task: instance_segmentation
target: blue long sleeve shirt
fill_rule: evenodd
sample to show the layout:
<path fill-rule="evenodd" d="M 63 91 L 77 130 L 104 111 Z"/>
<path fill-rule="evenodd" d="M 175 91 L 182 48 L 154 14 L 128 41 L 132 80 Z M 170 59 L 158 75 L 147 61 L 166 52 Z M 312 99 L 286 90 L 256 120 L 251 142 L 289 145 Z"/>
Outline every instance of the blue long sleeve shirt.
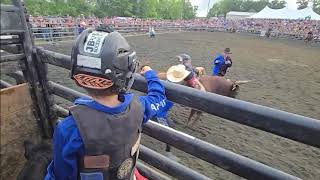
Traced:
<path fill-rule="evenodd" d="M 167 116 L 169 111 L 173 106 L 173 102 L 170 101 L 166 99 L 167 100 L 163 100 L 163 106 L 161 108 L 160 107 L 158 112 L 156 116 L 156 117 L 161 118 L 167 119 Z"/>
<path fill-rule="evenodd" d="M 216 56 L 214 60 L 213 58 L 213 62 L 212 75 L 215 76 L 219 74 L 221 70 L 221 67 L 225 64 L 225 60 L 223 56 L 219 54 L 219 55 Z"/>
<path fill-rule="evenodd" d="M 75 120 L 72 115 L 67 117 L 58 124 L 57 125 L 54 132 L 53 142 L 54 148 L 53 161 L 49 165 L 47 169 L 47 174 L 45 178 L 46 180 L 50 180 L 54 179 L 59 180 L 71 180 L 77 179 L 78 168 L 77 164 L 78 158 L 85 154 L 85 150 L 83 141 L 80 135 L 79 129 L 77 127 Z M 165 97 L 165 90 L 163 86 L 160 82 L 154 70 L 151 70 L 145 73 L 145 77 L 148 83 L 148 92 L 146 96 L 139 96 L 138 98 L 144 108 L 144 112 L 143 123 L 145 123 L 151 118 L 157 114 L 159 110 L 160 103 L 166 100 Z M 134 96 L 132 93 L 125 94 L 120 98 L 124 101 L 116 107 L 108 107 L 101 104 L 91 99 L 84 98 L 80 98 L 75 101 L 75 104 L 85 105 L 91 108 L 110 114 L 117 114 L 125 111 L 128 106 L 131 102 Z"/>

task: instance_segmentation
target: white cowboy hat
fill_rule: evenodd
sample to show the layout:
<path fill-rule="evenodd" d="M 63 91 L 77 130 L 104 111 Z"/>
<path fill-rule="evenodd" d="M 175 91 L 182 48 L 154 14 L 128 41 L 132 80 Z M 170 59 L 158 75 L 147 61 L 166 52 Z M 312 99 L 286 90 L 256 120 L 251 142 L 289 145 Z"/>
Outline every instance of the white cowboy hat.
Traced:
<path fill-rule="evenodd" d="M 169 80 L 171 82 L 177 83 L 183 81 L 191 72 L 186 70 L 185 66 L 181 64 L 177 65 L 176 65 L 169 68 L 166 74 L 167 76 L 167 80 Z"/>

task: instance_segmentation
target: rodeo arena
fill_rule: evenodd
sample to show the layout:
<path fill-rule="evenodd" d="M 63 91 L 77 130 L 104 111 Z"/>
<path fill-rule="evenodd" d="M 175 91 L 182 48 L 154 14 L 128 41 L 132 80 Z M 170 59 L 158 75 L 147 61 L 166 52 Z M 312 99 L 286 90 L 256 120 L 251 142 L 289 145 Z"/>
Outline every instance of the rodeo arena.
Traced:
<path fill-rule="evenodd" d="M 320 180 L 320 16 L 310 8 L 299 10 L 265 8 L 258 13 L 230 12 L 225 17 L 199 18 L 188 20 L 172 20 L 144 19 L 133 17 L 81 17 L 30 16 L 21 0 L 12 0 L 12 4 L 1 4 L 1 174 L 0 179 L 8 180 L 67 179 L 98 180 L 106 179 L 167 180 L 171 179 L 188 180 L 226 179 L 279 180 L 303 179 Z"/>

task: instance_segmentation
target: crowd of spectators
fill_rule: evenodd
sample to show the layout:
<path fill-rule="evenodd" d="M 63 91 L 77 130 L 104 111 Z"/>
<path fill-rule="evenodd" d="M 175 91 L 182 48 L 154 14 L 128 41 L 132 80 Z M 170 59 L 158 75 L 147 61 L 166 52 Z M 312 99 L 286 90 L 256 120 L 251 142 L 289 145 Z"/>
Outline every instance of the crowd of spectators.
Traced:
<path fill-rule="evenodd" d="M 273 36 L 277 37 L 278 36 L 284 35 L 292 37 L 299 37 L 303 38 L 311 31 L 315 39 L 320 39 L 320 21 L 306 20 L 278 20 L 254 19 L 228 20 L 222 17 L 218 18 L 201 18 L 189 20 L 170 20 L 148 19 L 143 19 L 131 17 L 107 17 L 103 18 L 91 17 L 83 17 L 83 16 L 75 18 L 71 17 L 52 17 L 48 16 L 46 17 L 38 16 L 36 17 L 30 16 L 29 19 L 34 31 L 40 33 L 45 39 L 49 34 L 49 30 L 52 29 L 56 32 L 62 31 L 72 33 L 76 35 L 82 32 L 86 27 L 95 27 L 104 24 L 112 24 L 115 28 L 136 26 L 145 27 L 146 31 L 150 26 L 157 27 L 178 27 L 180 26 L 188 28 L 205 28 L 213 31 L 218 30 L 218 31 L 241 32 L 259 33 L 262 31 L 271 31 Z M 57 36 L 62 34 L 57 33 L 53 33 Z"/>
<path fill-rule="evenodd" d="M 274 36 L 284 35 L 300 37 L 304 37 L 305 36 L 311 31 L 314 36 L 314 38 L 320 38 L 320 21 L 306 20 L 282 20 L 250 19 L 244 19 L 246 20 L 241 20 L 229 21 L 226 25 L 227 29 L 229 28 L 233 28 L 237 31 L 244 31 L 248 32 L 259 33 L 264 30 L 266 31 L 270 30 L 273 32 Z"/>

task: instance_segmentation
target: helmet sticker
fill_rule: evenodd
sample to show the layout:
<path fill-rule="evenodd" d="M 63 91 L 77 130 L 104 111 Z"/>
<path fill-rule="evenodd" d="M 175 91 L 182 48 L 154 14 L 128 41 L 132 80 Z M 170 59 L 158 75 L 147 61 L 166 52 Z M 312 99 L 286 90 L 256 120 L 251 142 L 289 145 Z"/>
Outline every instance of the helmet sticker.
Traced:
<path fill-rule="evenodd" d="M 77 57 L 77 66 L 81 66 L 91 68 L 101 69 L 101 59 L 99 58 L 87 56 L 85 56 L 78 54 Z"/>
<path fill-rule="evenodd" d="M 91 33 L 90 33 L 84 46 L 84 52 L 94 54 L 100 54 L 101 50 L 101 48 L 103 44 L 105 37 L 110 33 L 94 31 Z"/>

